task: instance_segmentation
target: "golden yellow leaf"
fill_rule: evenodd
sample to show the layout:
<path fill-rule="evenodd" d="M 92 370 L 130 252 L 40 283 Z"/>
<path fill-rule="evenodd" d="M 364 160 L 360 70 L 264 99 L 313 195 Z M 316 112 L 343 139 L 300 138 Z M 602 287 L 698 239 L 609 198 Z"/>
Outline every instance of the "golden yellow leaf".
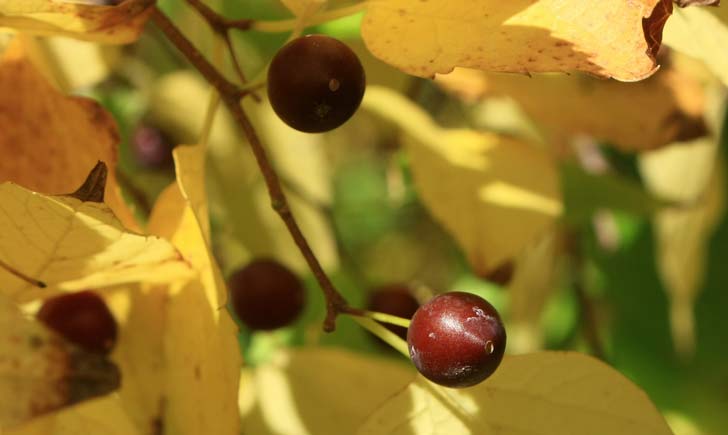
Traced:
<path fill-rule="evenodd" d="M 0 153 L 11 158 L 0 159 L 0 182 L 12 181 L 34 191 L 50 194 L 62 194 L 74 191 L 84 180 L 90 171 L 99 160 L 105 162 L 109 169 L 105 200 L 116 216 L 130 229 L 137 229 L 134 218 L 121 197 L 115 176 L 115 170 L 119 137 L 116 125 L 111 115 L 96 102 L 86 98 L 63 96 L 51 86 L 27 58 L 20 44 L 14 44 L 5 53 L 0 63 L 0 132 Z"/>
<path fill-rule="evenodd" d="M 486 96 L 503 95 L 513 98 L 533 120 L 549 135 L 551 143 L 568 143 L 569 138 L 578 135 L 585 135 L 601 141 L 605 141 L 625 151 L 637 151 L 661 147 L 677 140 L 685 140 L 703 136 L 706 132 L 703 116 L 705 109 L 705 93 L 699 82 L 683 72 L 673 69 L 666 69 L 639 83 L 621 83 L 596 79 L 585 75 L 541 75 L 530 77 L 499 74 L 489 74 L 473 70 L 457 69 L 450 74 L 437 76 L 437 80 L 443 87 L 470 100 Z"/>
<path fill-rule="evenodd" d="M 644 392 L 615 370 L 597 360 L 578 353 L 560 352 L 543 352 L 505 358 L 493 376 L 475 387 L 462 390 L 445 389 L 420 379 L 386 402 L 363 423 L 358 434 L 406 434 L 417 433 L 457 435 L 465 434 L 538 435 L 586 434 L 595 435 L 631 434 L 652 435 L 672 435 L 663 418 Z"/>
<path fill-rule="evenodd" d="M 728 42 L 728 24 L 724 22 L 704 8 L 693 7 L 684 9 L 676 9 L 674 16 L 665 27 L 664 38 L 664 43 L 674 49 L 704 62 L 713 74 L 721 80 L 723 84 L 728 86 L 728 58 L 725 53 Z M 719 10 L 726 10 L 724 6 Z"/>
<path fill-rule="evenodd" d="M 1 183 L 0 188 L 0 227 L 4 229 L 0 235 L 0 260 L 22 273 L 47 284 L 50 289 L 38 289 L 0 268 L 0 292 L 19 301 L 25 301 L 48 296 L 58 289 L 65 290 L 106 287 L 126 283 L 141 282 L 168 282 L 191 274 L 190 266 L 170 243 L 157 237 L 139 235 L 125 230 L 106 205 L 94 202 L 86 202 L 67 196 L 44 196 L 11 183 Z"/>
<path fill-rule="evenodd" d="M 529 73 L 534 72 L 561 72 L 577 70 L 625 81 L 641 80 L 656 70 L 654 55 L 659 47 L 662 29 L 672 10 L 672 2 L 668 0 L 603 0 L 595 4 L 578 0 L 514 0 L 506 2 L 495 0 L 434 0 L 426 1 L 394 0 L 369 0 L 367 13 L 362 24 L 362 37 L 374 55 L 407 73 L 422 77 L 432 77 L 437 73 L 448 73 L 455 67 L 468 67 L 489 71 Z"/>
<path fill-rule="evenodd" d="M 684 204 L 683 208 L 672 208 L 661 211 L 654 217 L 657 248 L 657 264 L 659 272 L 670 298 L 670 316 L 673 339 L 677 351 L 684 356 L 690 356 L 694 351 L 695 335 L 694 305 L 704 282 L 709 242 L 723 215 L 725 204 L 725 174 L 715 137 L 691 143 L 677 143 L 667 148 L 639 156 L 640 171 L 647 186 L 657 194 Z"/>
<path fill-rule="evenodd" d="M 402 96 L 382 88 L 369 87 L 363 103 L 364 107 L 398 124 L 405 134 L 403 142 L 410 157 L 416 185 L 424 203 L 432 213 L 456 239 L 466 253 L 471 264 L 478 273 L 484 275 L 505 261 L 514 257 L 527 245 L 551 226 L 562 213 L 562 206 L 558 174 L 555 163 L 543 149 L 511 138 L 468 130 L 449 130 L 438 127 L 425 112 Z"/>
<path fill-rule="evenodd" d="M 42 35 L 57 35 L 72 36 L 76 38 L 106 43 L 127 43 L 136 40 L 151 12 L 151 8 L 154 4 L 154 0 L 127 0 L 116 6 L 98 6 L 69 1 L 29 0 L 5 0 L 0 3 L 0 27 L 9 27 L 24 32 Z"/>
<path fill-rule="evenodd" d="M 0 430 L 18 425 L 36 417 L 67 407 L 88 399 L 108 393 L 118 388 L 120 381 L 118 368 L 104 356 L 86 352 L 70 344 L 35 321 L 25 318 L 9 299 L 0 294 Z"/>
<path fill-rule="evenodd" d="M 192 264 L 199 276 L 195 279 L 174 284 L 169 289 L 164 332 L 162 343 L 164 354 L 164 367 L 158 376 L 163 376 L 164 390 L 163 425 L 170 433 L 189 434 L 237 434 L 239 423 L 237 408 L 237 394 L 240 360 L 237 341 L 237 329 L 225 307 L 226 293 L 224 283 L 207 243 L 205 232 L 209 230 L 205 222 L 207 215 L 199 214 L 207 209 L 207 200 L 204 191 L 204 173 L 201 159 L 204 163 L 204 147 L 197 145 L 175 149 L 175 158 L 178 180 L 160 195 L 150 218 L 149 231 L 169 238 Z"/>
<path fill-rule="evenodd" d="M 84 435 L 93 434 L 116 435 L 141 435 L 145 433 L 133 425 L 125 411 L 119 397 L 115 395 L 110 395 L 105 397 L 89 401 L 42 418 L 36 419 L 16 429 L 4 431 L 2 435 Z"/>
<path fill-rule="evenodd" d="M 240 411 L 243 419 L 242 426 L 244 433 L 260 435 L 275 434 L 298 435 L 353 434 L 360 423 L 382 402 L 405 387 L 416 375 L 411 366 L 387 359 L 368 357 L 332 348 L 305 348 L 278 354 L 271 363 L 244 371 L 240 388 Z"/>

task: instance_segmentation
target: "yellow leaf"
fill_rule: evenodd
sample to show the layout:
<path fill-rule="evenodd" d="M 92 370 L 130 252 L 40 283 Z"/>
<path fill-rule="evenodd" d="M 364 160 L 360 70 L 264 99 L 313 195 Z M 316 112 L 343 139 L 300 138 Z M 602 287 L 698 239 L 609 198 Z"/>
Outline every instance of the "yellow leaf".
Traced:
<path fill-rule="evenodd" d="M 692 7 L 684 9 L 677 9 L 673 17 L 665 28 L 664 43 L 674 49 L 704 62 L 711 72 L 719 78 L 724 85 L 728 86 L 728 58 L 725 53 L 728 42 L 728 27 L 724 22 L 704 8 Z"/>
<path fill-rule="evenodd" d="M 100 399 L 92 400 L 43 418 L 37 419 L 16 429 L 3 432 L 3 435 L 84 435 L 93 434 L 116 435 L 140 435 L 144 433 L 132 424 L 124 409 L 118 395 L 111 395 Z"/>
<path fill-rule="evenodd" d="M 64 408 L 85 400 L 108 393 L 118 388 L 120 380 L 118 369 L 104 356 L 86 352 L 70 344 L 38 323 L 24 317 L 10 300 L 0 294 L 0 430 L 18 425 L 36 417 Z"/>
<path fill-rule="evenodd" d="M 76 38 L 106 43 L 127 43 L 136 40 L 141 32 L 154 4 L 154 0 L 127 0 L 116 6 L 102 6 L 76 3 L 67 1 L 31 0 L 5 0 L 0 3 L 0 27 L 9 27 L 24 32 L 42 35 L 57 35 L 72 36 Z"/>
<path fill-rule="evenodd" d="M 560 250 L 561 237 L 557 229 L 545 234 L 524 250 L 517 258 L 514 263 L 515 270 L 514 275 L 508 286 L 508 293 L 510 297 L 508 308 L 509 325 L 508 330 L 508 344 L 509 352 L 517 354 L 536 351 L 543 348 L 543 339 L 541 325 L 541 319 L 543 311 L 550 297 L 558 287 L 560 275 L 560 267 L 562 258 Z"/>
<path fill-rule="evenodd" d="M 681 208 L 664 209 L 655 216 L 655 233 L 658 254 L 656 259 L 659 272 L 670 298 L 670 316 L 673 339 L 676 349 L 683 357 L 692 355 L 695 344 L 695 330 L 694 305 L 704 281 L 709 242 L 723 215 L 725 203 L 725 179 L 724 168 L 715 137 L 692 143 L 677 143 L 667 148 L 639 156 L 640 170 L 647 186 L 658 195 L 686 204 Z"/>
<path fill-rule="evenodd" d="M 270 363 L 244 372 L 240 388 L 240 411 L 242 415 L 244 432 L 257 435 L 276 434 L 296 435 L 353 434 L 360 423 L 382 402 L 405 387 L 415 375 L 411 367 L 389 359 L 366 357 L 346 351 L 329 348 L 307 348 L 280 354 Z"/>
<path fill-rule="evenodd" d="M 577 0 L 514 0 L 506 2 L 498 0 L 434 0 L 417 2 L 409 0 L 369 0 L 367 13 L 362 24 L 362 35 L 369 49 L 374 55 L 407 73 L 422 77 L 432 77 L 437 73 L 448 73 L 455 67 L 467 67 L 490 71 L 527 73 L 536 72 L 561 72 L 577 70 L 625 81 L 641 80 L 656 70 L 654 55 L 659 47 L 662 28 L 672 10 L 672 2 L 668 0 L 604 0 L 594 3 Z"/>
<path fill-rule="evenodd" d="M 83 202 L 75 198 L 60 196 L 55 197 L 38 194 L 11 183 L 1 183 L 0 188 L 0 226 L 3 230 L 0 240 L 0 260 L 28 276 L 42 281 L 50 287 L 65 290 L 106 287 L 126 283 L 141 282 L 168 282 L 191 274 L 189 264 L 182 259 L 178 251 L 168 242 L 157 237 L 138 235 L 125 230 L 106 205 L 93 202 Z M 50 289 L 38 289 L 0 268 L 0 292 L 21 302 L 51 295 Z"/>
<path fill-rule="evenodd" d="M 164 368 L 160 374 L 164 379 L 164 426 L 170 433 L 187 434 L 238 434 L 237 394 L 240 360 L 236 335 L 237 329 L 225 307 L 226 292 L 223 280 L 208 246 L 205 234 L 209 230 L 206 223 L 207 198 L 204 193 L 203 147 L 198 145 L 178 148 L 174 153 L 178 180 L 160 195 L 150 218 L 149 229 L 170 239 L 193 265 L 199 275 L 198 279 L 176 283 L 170 287 L 163 342 Z"/>
<path fill-rule="evenodd" d="M 551 138 L 550 143 L 568 143 L 569 138 L 578 135 L 584 135 L 607 142 L 624 151 L 638 151 L 660 147 L 678 140 L 685 140 L 703 136 L 706 132 L 703 116 L 706 103 L 705 93 L 699 82 L 687 74 L 675 69 L 666 69 L 639 83 L 621 83 L 596 79 L 585 75 L 540 75 L 532 77 L 498 74 L 489 74 L 472 70 L 457 69 L 450 74 L 438 76 L 437 81 L 445 88 L 471 99 L 478 98 L 488 95 L 505 95 L 514 99 L 523 109 Z"/>
<path fill-rule="evenodd" d="M 86 98 L 64 96 L 53 88 L 28 60 L 20 44 L 14 44 L 5 53 L 0 63 L 0 132 L 0 154 L 13 157 L 0 159 L 0 182 L 12 181 L 34 191 L 50 194 L 62 194 L 73 191 L 81 184 L 95 164 L 100 160 L 105 162 L 109 169 L 105 200 L 116 216 L 130 229 L 137 229 L 134 218 L 121 197 L 115 176 L 115 170 L 119 137 L 116 125 L 111 115 L 96 102 Z"/>
<path fill-rule="evenodd" d="M 555 163 L 545 151 L 533 145 L 497 135 L 466 130 L 453 130 L 441 129 L 418 107 L 396 93 L 377 87 L 368 87 L 363 106 L 400 125 L 406 134 L 403 141 L 409 154 L 417 188 L 429 210 L 457 240 L 466 253 L 473 268 L 480 274 L 485 275 L 505 261 L 514 257 L 529 243 L 549 228 L 562 213 L 562 206 L 558 175 Z"/>
<path fill-rule="evenodd" d="M 325 6 L 328 0 L 280 0 L 292 13 L 298 17 L 305 17 L 313 15 Z"/>
<path fill-rule="evenodd" d="M 598 360 L 576 353 L 543 352 L 520 356 L 506 357 L 492 377 L 472 388 L 463 390 L 448 390 L 420 379 L 386 402 L 365 421 L 357 434 L 400 434 L 419 433 L 457 435 L 463 434 L 538 435 L 585 434 L 596 435 L 633 434 L 648 435 L 668 435 L 672 433 L 662 417 L 645 393 L 618 372 Z"/>

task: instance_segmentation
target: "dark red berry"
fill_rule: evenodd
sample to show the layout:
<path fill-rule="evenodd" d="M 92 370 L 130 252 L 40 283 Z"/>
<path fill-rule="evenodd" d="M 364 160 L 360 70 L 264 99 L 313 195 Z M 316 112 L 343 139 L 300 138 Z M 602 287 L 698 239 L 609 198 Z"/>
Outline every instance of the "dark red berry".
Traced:
<path fill-rule="evenodd" d="M 86 350 L 98 353 L 109 353 L 116 343 L 117 335 L 117 324 L 103 299 L 92 291 L 81 291 L 74 293 L 69 293 L 47 299 L 37 313 L 37 319 L 43 323 L 49 328 L 73 343 Z"/>
<path fill-rule="evenodd" d="M 237 271 L 229 278 L 228 283 L 233 308 L 240 321 L 252 330 L 271 330 L 286 326 L 293 322 L 303 310 L 305 299 L 305 290 L 301 281 L 287 268 L 274 260 L 266 259 L 257 259 Z"/>
<path fill-rule="evenodd" d="M 322 35 L 308 35 L 296 39 L 283 46 L 272 59 L 268 73 L 267 89 L 270 102 L 277 115 L 287 124 L 293 128 L 304 132 L 315 133 L 328 131 L 338 127 L 347 121 L 357 110 L 363 97 L 366 83 L 364 70 L 357 56 L 348 46 L 336 39 Z"/>
<path fill-rule="evenodd" d="M 502 263 L 496 268 L 486 274 L 484 278 L 489 281 L 501 286 L 505 286 L 509 284 L 513 277 L 515 267 L 514 262 L 509 260 Z"/>
<path fill-rule="evenodd" d="M 142 166 L 151 169 L 163 169 L 171 167 L 173 163 L 173 141 L 163 132 L 159 129 L 150 125 L 142 123 L 135 128 L 131 140 L 131 149 L 136 161 Z"/>
<path fill-rule="evenodd" d="M 369 310 L 393 315 L 410 320 L 419 307 L 417 299 L 413 296 L 409 287 L 403 284 L 392 284 L 379 287 L 370 293 L 367 306 Z M 407 333 L 407 329 L 403 327 L 389 324 L 383 324 L 386 328 L 398 335 L 403 339 L 406 339 Z"/>
<path fill-rule="evenodd" d="M 506 347 L 506 333 L 499 315 L 493 306 L 480 296 L 462 292 L 452 292 L 437 296 L 419 308 L 412 319 L 407 338 L 410 355 L 415 366 L 425 377 L 434 382 L 447 387 L 467 387 L 477 384 L 491 375 L 501 362 Z"/>

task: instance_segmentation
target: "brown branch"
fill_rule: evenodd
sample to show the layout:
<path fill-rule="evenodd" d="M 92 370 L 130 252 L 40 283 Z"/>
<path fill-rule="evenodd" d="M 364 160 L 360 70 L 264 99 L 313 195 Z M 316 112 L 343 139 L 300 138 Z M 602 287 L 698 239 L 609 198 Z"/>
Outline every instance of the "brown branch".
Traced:
<path fill-rule="evenodd" d="M 191 63 L 219 93 L 222 101 L 244 133 L 250 145 L 263 176 L 270 196 L 273 209 L 279 214 L 318 282 L 325 296 L 327 307 L 327 314 L 324 324 L 324 330 L 328 332 L 334 331 L 336 316 L 347 308 L 347 303 L 329 279 L 300 229 L 291 211 L 277 175 L 271 165 L 264 148 L 257 134 L 248 117 L 240 105 L 240 98 L 244 93 L 241 89 L 226 79 L 194 46 L 169 19 L 162 11 L 155 7 L 152 13 L 152 20 L 175 46 L 184 54 Z"/>

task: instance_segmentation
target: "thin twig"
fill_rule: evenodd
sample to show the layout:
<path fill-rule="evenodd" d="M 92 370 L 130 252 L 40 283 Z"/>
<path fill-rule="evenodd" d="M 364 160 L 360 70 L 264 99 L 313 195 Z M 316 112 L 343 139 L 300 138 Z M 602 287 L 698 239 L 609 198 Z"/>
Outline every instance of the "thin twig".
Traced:
<path fill-rule="evenodd" d="M 36 287 L 41 288 L 45 288 L 48 286 L 44 282 L 30 277 L 20 272 L 6 263 L 0 259 L 0 268 L 4 269 L 8 272 L 20 279 Z"/>
<path fill-rule="evenodd" d="M 192 64 L 219 93 L 221 99 L 247 138 L 263 176 L 270 196 L 273 209 L 279 214 L 318 282 L 326 298 L 327 314 L 324 324 L 324 331 L 334 331 L 336 317 L 347 305 L 345 300 L 334 286 L 324 271 L 297 223 L 291 211 L 277 175 L 271 165 L 264 148 L 257 134 L 248 117 L 240 105 L 241 89 L 229 81 L 211 64 L 205 58 L 162 11 L 154 7 L 151 17 L 153 21 L 167 37 L 187 58 Z"/>

